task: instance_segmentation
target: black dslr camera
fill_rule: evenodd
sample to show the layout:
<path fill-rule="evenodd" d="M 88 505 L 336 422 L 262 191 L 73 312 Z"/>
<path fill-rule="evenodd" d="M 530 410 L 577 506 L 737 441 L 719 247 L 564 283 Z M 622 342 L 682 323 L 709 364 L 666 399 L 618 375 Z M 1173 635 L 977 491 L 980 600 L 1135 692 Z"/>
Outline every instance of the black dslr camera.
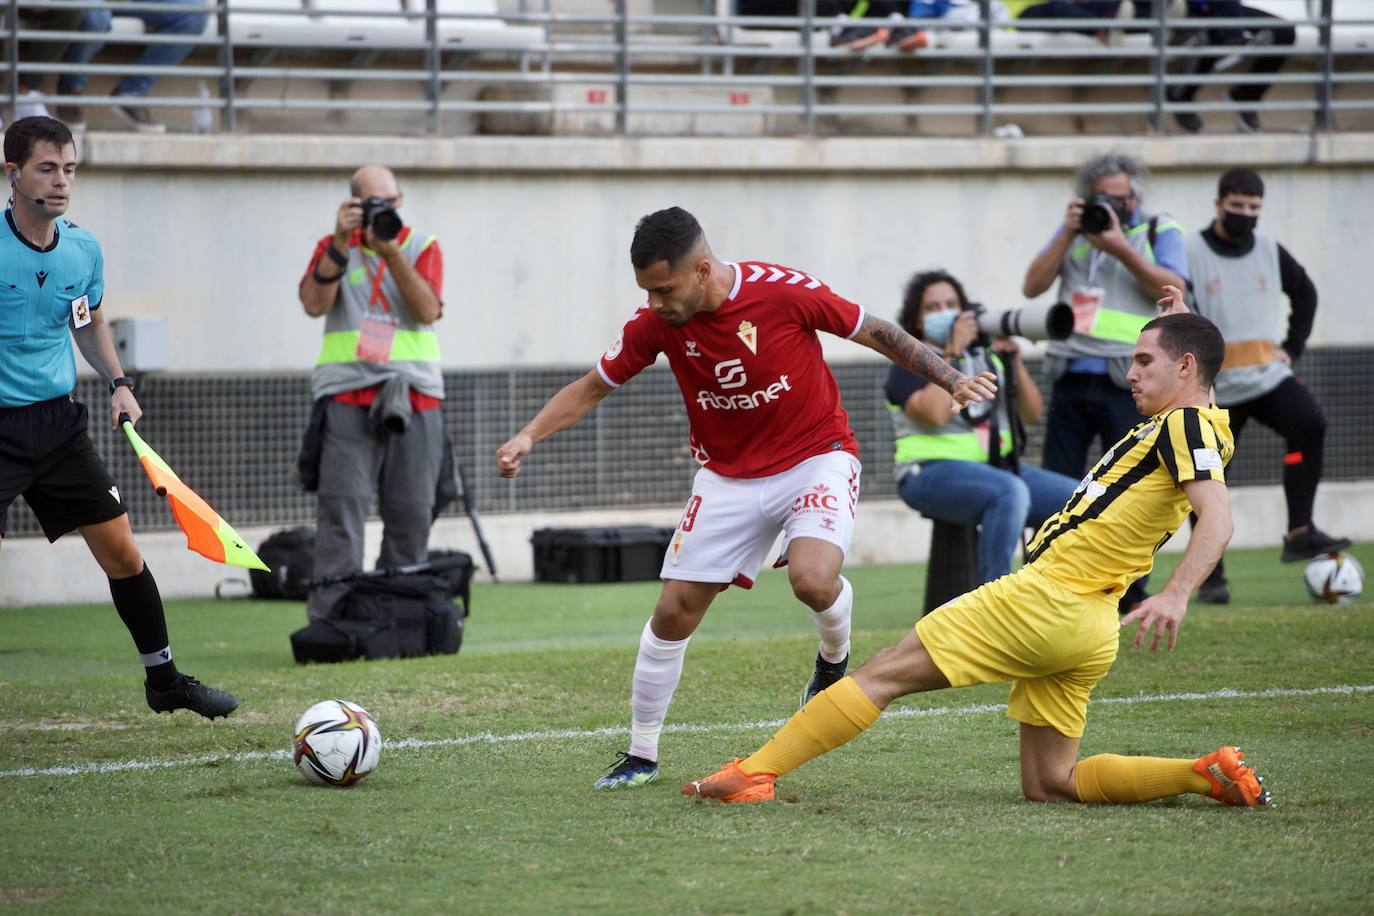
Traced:
<path fill-rule="evenodd" d="M 362 226 L 365 230 L 370 226 L 376 238 L 385 241 L 395 240 L 401 230 L 402 222 L 396 209 L 385 198 L 374 196 L 362 201 L 360 205 L 362 210 Z"/>
<path fill-rule="evenodd" d="M 1126 216 L 1119 202 L 1110 195 L 1098 194 L 1084 205 L 1080 223 L 1083 231 L 1088 234 L 1098 234 L 1109 229 L 1112 223 L 1111 212 L 1115 211 L 1119 221 L 1124 227 L 1126 220 Z"/>

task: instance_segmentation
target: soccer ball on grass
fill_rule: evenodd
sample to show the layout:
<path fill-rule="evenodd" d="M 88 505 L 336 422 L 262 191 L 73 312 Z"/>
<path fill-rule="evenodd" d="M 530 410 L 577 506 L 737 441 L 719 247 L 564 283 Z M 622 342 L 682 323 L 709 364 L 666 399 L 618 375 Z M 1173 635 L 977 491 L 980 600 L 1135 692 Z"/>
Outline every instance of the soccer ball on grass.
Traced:
<path fill-rule="evenodd" d="M 327 700 L 315 704 L 303 713 L 296 724 L 293 741 L 293 758 L 296 767 L 312 781 L 322 785 L 351 786 L 360 780 L 377 766 L 382 745 L 382 737 L 375 721 L 365 709 L 351 701 Z"/>
<path fill-rule="evenodd" d="M 1361 594 L 1363 583 L 1363 569 L 1355 558 L 1342 552 L 1317 557 L 1308 563 L 1304 572 L 1306 588 L 1315 601 L 1328 604 L 1347 604 L 1352 602 Z"/>

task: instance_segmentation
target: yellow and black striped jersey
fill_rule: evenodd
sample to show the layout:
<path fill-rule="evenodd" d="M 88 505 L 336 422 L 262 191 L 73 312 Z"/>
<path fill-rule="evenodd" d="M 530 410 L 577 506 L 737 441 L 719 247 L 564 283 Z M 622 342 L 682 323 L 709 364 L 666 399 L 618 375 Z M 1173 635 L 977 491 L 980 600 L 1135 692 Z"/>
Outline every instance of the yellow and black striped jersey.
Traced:
<path fill-rule="evenodd" d="M 1079 485 L 1063 509 L 1043 523 L 1029 547 L 1029 564 L 1043 575 L 1078 594 L 1120 595 L 1129 584 L 1152 570 L 1154 555 L 1182 524 L 1192 508 L 1180 485 L 1194 479 L 1224 480 L 1224 469 L 1235 451 L 1226 409 L 1181 407 L 1152 417 L 1138 425 L 1106 452 Z"/>

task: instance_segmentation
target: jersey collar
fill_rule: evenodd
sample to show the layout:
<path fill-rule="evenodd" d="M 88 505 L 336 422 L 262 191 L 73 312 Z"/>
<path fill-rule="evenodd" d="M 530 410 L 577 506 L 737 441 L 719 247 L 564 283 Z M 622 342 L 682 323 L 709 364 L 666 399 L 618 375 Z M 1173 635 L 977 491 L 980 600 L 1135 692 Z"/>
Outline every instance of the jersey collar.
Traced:
<path fill-rule="evenodd" d="M 742 284 L 742 273 L 737 263 L 726 261 L 724 263 L 731 267 L 734 272 L 734 282 L 731 290 L 726 300 L 728 302 L 733 300 L 738 294 Z"/>
<path fill-rule="evenodd" d="M 41 253 L 49 252 L 56 248 L 60 240 L 60 232 L 56 221 L 54 221 L 54 236 L 52 242 L 46 247 L 40 248 L 25 237 L 20 231 L 14 221 L 12 209 L 7 208 L 5 212 L 5 219 L 10 229 L 18 240 L 32 250 Z"/>

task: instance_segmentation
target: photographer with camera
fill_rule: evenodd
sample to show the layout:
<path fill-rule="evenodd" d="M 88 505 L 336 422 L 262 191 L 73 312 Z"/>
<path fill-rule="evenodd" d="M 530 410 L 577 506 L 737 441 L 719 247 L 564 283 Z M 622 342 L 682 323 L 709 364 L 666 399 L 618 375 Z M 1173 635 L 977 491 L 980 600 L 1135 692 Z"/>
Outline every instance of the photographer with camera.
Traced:
<path fill-rule="evenodd" d="M 319 241 L 298 290 L 306 315 L 326 318 L 324 339 L 311 380 L 315 405 L 301 460 L 301 477 L 306 489 L 318 489 L 314 575 L 322 578 L 363 568 L 364 525 L 375 491 L 384 528 L 379 566 L 393 566 L 425 562 L 437 482 L 447 445 L 440 408 L 444 394 L 438 339 L 431 325 L 442 316 L 442 254 L 436 238 L 403 225 L 397 210 L 403 201 L 399 185 L 391 170 L 373 164 L 358 169 L 351 178 L 350 195 L 338 208 L 334 231 Z M 311 621 L 327 618 L 349 586 L 336 585 L 313 589 L 306 610 Z"/>
<path fill-rule="evenodd" d="M 1069 304 L 1074 312 L 1074 332 L 1067 340 L 1051 342 L 1047 349 L 1047 371 L 1053 380 L 1042 467 L 1079 480 L 1086 472 L 1089 446 L 1096 436 L 1104 452 L 1141 419 L 1125 378 L 1141 328 L 1160 313 L 1156 305 L 1167 284 L 1185 289 L 1189 278 L 1182 226 L 1164 214 L 1147 215 L 1141 206 L 1149 173 L 1141 160 L 1122 153 L 1105 153 L 1086 162 L 1076 177 L 1077 196 L 1068 202 L 1063 222 L 1049 243 L 1030 263 L 1022 287 L 1028 299 L 1042 295 L 1058 279 L 1060 283 L 1058 299 Z M 1145 598 L 1143 581 L 1131 587 L 1121 601 L 1125 612 Z"/>
<path fill-rule="evenodd" d="M 901 367 L 891 366 L 884 390 L 896 440 L 895 463 L 899 494 L 905 503 L 930 519 L 979 528 L 977 555 L 979 580 L 986 583 L 1011 572 L 1011 562 L 1027 525 L 1036 528 L 1063 508 L 1076 486 L 1076 479 L 1019 462 L 1019 448 L 1025 440 L 1019 423 L 1039 421 L 1042 411 L 1041 396 L 1010 336 L 989 340 L 979 324 L 986 326 L 988 314 L 969 302 L 960 281 L 942 270 L 917 273 L 907 285 L 898 324 L 911 335 L 943 351 L 947 360 L 963 373 L 996 372 L 998 393 L 992 400 L 970 405 L 952 414 L 952 398 L 943 390 Z"/>

